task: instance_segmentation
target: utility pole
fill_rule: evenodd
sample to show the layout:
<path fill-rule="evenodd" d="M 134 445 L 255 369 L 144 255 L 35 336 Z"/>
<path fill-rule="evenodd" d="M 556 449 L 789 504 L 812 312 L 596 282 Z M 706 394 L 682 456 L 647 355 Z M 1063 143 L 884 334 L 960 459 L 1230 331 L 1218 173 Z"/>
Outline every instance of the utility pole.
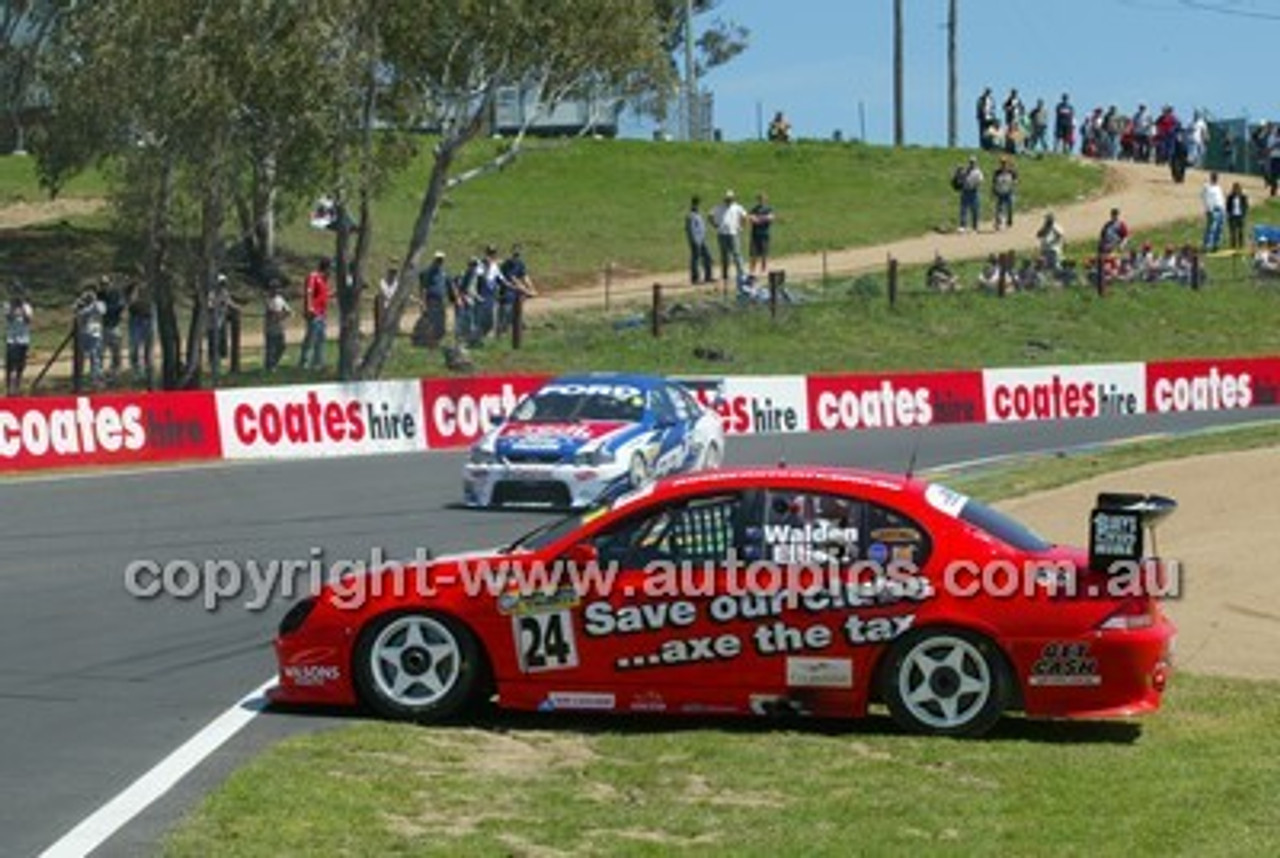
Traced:
<path fill-rule="evenodd" d="M 949 147 L 954 148 L 958 145 L 958 87 L 957 54 L 958 0 L 949 0 L 947 27 L 948 87 L 948 109 L 947 138 Z"/>
<path fill-rule="evenodd" d="M 903 0 L 894 0 L 893 28 L 894 58 L 893 84 L 894 116 L 894 145 L 900 147 L 904 145 L 903 64 Z"/>
<path fill-rule="evenodd" d="M 686 104 L 687 140 L 691 142 L 698 139 L 698 116 L 699 112 L 697 76 L 694 55 L 693 0 L 685 0 L 685 33 L 684 37 L 685 49 L 685 67 L 686 89 L 685 94 Z"/>

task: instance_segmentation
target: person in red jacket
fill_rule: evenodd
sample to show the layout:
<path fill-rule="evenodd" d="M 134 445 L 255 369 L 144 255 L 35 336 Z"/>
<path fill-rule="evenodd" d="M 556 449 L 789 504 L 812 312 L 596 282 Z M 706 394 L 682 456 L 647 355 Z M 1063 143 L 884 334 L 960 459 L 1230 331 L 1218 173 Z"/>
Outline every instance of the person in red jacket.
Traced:
<path fill-rule="evenodd" d="M 326 258 L 321 258 L 316 269 L 308 275 L 304 290 L 304 313 L 306 321 L 306 329 L 301 349 L 300 367 L 320 370 L 324 369 L 326 329 L 326 316 L 331 290 L 329 279 L 330 261 Z"/>

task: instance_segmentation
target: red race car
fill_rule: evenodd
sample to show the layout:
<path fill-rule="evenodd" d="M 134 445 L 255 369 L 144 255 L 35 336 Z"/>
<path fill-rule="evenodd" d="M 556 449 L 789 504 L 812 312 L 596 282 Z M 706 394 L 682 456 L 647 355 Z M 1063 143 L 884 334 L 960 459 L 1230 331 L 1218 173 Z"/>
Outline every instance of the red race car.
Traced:
<path fill-rule="evenodd" d="M 287 611 L 275 642 L 280 677 L 271 699 L 284 703 L 363 704 L 383 716 L 434 721 L 486 699 L 511 709 L 857 717 L 879 701 L 906 730 L 947 735 L 980 735 L 1012 709 L 1037 717 L 1131 716 L 1157 709 L 1169 673 L 1174 629 L 1156 601 L 1167 590 L 1169 568 L 1142 550 L 1150 526 L 1177 506 L 1166 497 L 1102 494 L 1091 518 L 1089 551 L 1049 544 L 1003 514 L 944 487 L 901 476 L 840 469 L 783 467 L 724 470 L 672 477 L 532 532 L 504 548 L 344 577 Z"/>

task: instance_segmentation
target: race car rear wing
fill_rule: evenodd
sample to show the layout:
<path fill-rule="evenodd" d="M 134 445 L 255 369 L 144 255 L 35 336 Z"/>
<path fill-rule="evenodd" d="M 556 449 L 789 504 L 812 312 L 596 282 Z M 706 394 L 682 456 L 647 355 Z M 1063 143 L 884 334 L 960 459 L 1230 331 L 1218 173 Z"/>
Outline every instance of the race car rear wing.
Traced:
<path fill-rule="evenodd" d="M 1178 502 L 1165 496 L 1133 493 L 1100 493 L 1090 517 L 1089 567 L 1096 570 L 1109 570 L 1118 562 L 1138 562 L 1145 557 L 1145 536 L 1151 534 L 1151 554 L 1155 553 L 1154 526 L 1176 510 Z"/>

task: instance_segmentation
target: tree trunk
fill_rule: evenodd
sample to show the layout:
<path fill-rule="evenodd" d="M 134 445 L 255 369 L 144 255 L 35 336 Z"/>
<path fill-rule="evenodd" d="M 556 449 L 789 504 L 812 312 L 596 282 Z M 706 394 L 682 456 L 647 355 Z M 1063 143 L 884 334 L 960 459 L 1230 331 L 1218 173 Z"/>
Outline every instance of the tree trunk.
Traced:
<path fill-rule="evenodd" d="M 458 148 L 465 140 L 440 141 L 429 182 L 416 219 L 408 248 L 398 274 L 398 280 L 402 284 L 384 311 L 382 322 L 364 355 L 360 370 L 361 378 L 376 378 L 380 376 L 391 352 L 403 313 L 413 292 L 407 285 L 419 267 L 419 259 L 430 238 L 435 216 L 443 199 L 450 169 Z"/>
<path fill-rule="evenodd" d="M 339 333 L 339 351 L 338 366 L 339 376 L 343 381 L 355 378 L 356 358 L 359 347 L 359 300 L 361 288 L 358 272 L 354 271 L 349 255 L 350 235 L 350 222 L 345 201 L 340 199 L 335 202 L 337 221 L 336 252 L 336 292 L 338 299 L 340 328 Z"/>
<path fill-rule="evenodd" d="M 166 391 L 178 388 L 181 372 L 181 337 L 177 322 L 172 279 L 168 270 L 168 253 L 170 234 L 169 216 L 171 211 L 173 194 L 173 159 L 166 154 L 159 168 L 148 232 L 148 249 L 145 266 L 145 276 L 152 293 L 160 351 L 161 385 Z"/>

